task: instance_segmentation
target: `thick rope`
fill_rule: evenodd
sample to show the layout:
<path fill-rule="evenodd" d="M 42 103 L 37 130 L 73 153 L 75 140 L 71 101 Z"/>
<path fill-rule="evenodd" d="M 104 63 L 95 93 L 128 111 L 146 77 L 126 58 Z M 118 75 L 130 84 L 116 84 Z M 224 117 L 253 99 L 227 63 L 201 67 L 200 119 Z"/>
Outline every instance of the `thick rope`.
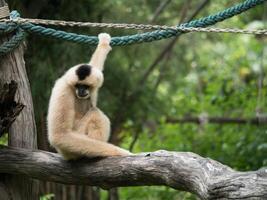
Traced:
<path fill-rule="evenodd" d="M 10 52 L 14 49 L 19 46 L 21 42 L 25 39 L 25 33 L 23 29 L 19 28 L 18 29 L 13 37 L 9 40 L 3 43 L 0 47 L 0 56 L 4 55 L 9 52 Z"/>
<path fill-rule="evenodd" d="M 176 28 L 186 27 L 185 28 L 195 27 L 196 28 L 209 26 L 226 19 L 239 14 L 266 1 L 267 0 L 247 0 L 242 3 L 238 4 L 218 13 L 196 20 L 190 21 L 192 22 L 182 24 Z M 17 24 L 20 28 L 30 33 L 34 33 L 39 35 L 52 37 L 58 39 L 80 43 L 85 43 L 91 45 L 98 45 L 98 39 L 96 36 L 80 35 L 75 33 L 71 33 L 50 28 L 47 28 L 29 23 L 22 24 Z M 177 36 L 184 33 L 177 29 L 169 29 L 165 30 L 159 30 L 138 34 L 124 36 L 118 37 L 112 37 L 111 46 L 119 46 L 128 45 L 136 43 L 149 42 Z M 2 30 L 1 26 L 9 26 L 15 29 L 17 23 L 12 23 L 8 24 L 4 23 L 5 24 L 0 24 L 0 31 Z M 19 18 L 19 14 L 15 10 L 11 14 L 11 19 L 15 20 Z M 6 53 L 12 50 L 12 47 L 5 52 Z M 17 40 L 18 44 L 22 40 Z M 0 45 L 0 50 L 2 47 Z"/>
<path fill-rule="evenodd" d="M 0 24 L 0 33 L 4 34 L 9 33 L 16 30 L 16 32 L 9 40 L 5 42 L 0 45 L 0 56 L 5 55 L 5 54 L 10 52 L 20 45 L 20 44 L 25 38 L 26 33 L 25 32 L 22 28 L 18 27 L 19 26 L 15 23 L 11 23 L 9 24 L 3 23 L 5 24 Z M 18 14 L 14 15 L 15 14 L 11 12 L 10 14 L 10 18 L 12 19 L 19 16 Z"/>
<path fill-rule="evenodd" d="M 205 27 L 216 23 L 224 20 L 247 10 L 255 6 L 264 2 L 266 0 L 247 0 L 242 3 L 236 5 L 216 14 L 186 23 L 181 25 L 183 27 Z M 20 26 L 28 32 L 42 35 L 49 36 L 59 39 L 81 43 L 86 43 L 90 45 L 98 45 L 98 38 L 95 36 L 80 35 L 73 33 L 69 33 L 62 31 L 58 31 L 54 29 L 48 28 L 48 29 L 41 26 L 37 26 L 30 24 L 23 24 Z M 113 37 L 111 41 L 111 46 L 120 46 L 127 45 L 135 43 L 149 42 L 177 36 L 181 34 L 181 32 L 176 30 L 160 30 L 138 34 L 119 37 Z"/>

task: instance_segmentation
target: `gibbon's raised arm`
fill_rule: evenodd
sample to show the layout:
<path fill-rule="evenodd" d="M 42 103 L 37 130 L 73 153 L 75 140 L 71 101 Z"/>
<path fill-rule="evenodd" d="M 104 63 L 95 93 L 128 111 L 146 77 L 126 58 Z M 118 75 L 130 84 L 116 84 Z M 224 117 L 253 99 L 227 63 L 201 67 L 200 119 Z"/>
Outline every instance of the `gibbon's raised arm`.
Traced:
<path fill-rule="evenodd" d="M 106 59 L 107 55 L 112 48 L 111 48 L 109 44 L 110 42 L 110 36 L 108 34 L 104 33 L 103 33 L 99 35 L 99 41 L 101 40 L 98 45 L 94 53 L 93 54 L 89 63 L 90 66 L 95 67 L 102 71 L 103 71 L 104 63 Z"/>

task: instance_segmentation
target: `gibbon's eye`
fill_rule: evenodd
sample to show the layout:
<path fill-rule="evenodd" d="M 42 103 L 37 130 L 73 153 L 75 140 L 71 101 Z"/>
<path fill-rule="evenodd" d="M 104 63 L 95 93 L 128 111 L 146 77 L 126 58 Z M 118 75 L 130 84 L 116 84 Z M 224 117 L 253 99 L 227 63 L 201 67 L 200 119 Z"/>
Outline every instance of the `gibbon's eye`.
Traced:
<path fill-rule="evenodd" d="M 86 99 L 90 97 L 90 86 L 82 84 L 76 84 L 75 86 L 75 90 L 77 98 L 82 99 Z"/>

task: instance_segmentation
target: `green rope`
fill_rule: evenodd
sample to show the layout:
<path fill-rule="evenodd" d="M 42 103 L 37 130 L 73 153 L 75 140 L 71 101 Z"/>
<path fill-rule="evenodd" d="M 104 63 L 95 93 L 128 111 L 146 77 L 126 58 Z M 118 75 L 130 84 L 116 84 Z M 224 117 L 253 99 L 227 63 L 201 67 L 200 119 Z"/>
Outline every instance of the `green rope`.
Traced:
<path fill-rule="evenodd" d="M 10 52 L 19 46 L 21 42 L 25 39 L 25 35 L 26 35 L 25 31 L 21 28 L 15 23 L 0 23 L 0 34 L 5 34 L 10 33 L 14 31 L 16 31 L 14 35 L 7 41 L 1 44 L 0 47 L 0 56 L 4 55 Z M 12 12 L 10 15 L 11 19 L 16 19 L 14 18 L 19 17 L 19 15 L 16 11 L 16 13 Z"/>
<path fill-rule="evenodd" d="M 20 45 L 20 44 L 25 38 L 25 33 L 23 29 L 19 28 L 18 28 L 15 34 L 15 35 L 12 36 L 10 40 L 7 41 L 2 44 L 1 43 L 0 50 L 0 56 L 4 55 L 9 52 L 11 51 Z"/>
<path fill-rule="evenodd" d="M 22 29 L 27 32 L 50 37 L 58 39 L 80 43 L 85 43 L 91 45 L 98 45 L 98 38 L 95 36 L 81 35 L 53 29 L 40 26 L 29 23 L 17 24 L 13 23 L 0 23 L 0 33 L 9 32 L 13 30 L 18 30 Z M 225 10 L 209 16 L 196 20 L 186 23 L 179 25 L 182 27 L 204 27 L 209 26 L 239 14 L 249 9 L 265 2 L 267 0 L 247 0 L 242 3 L 237 4 Z M 120 46 L 133 44 L 135 43 L 150 42 L 167 38 L 180 35 L 180 34 L 185 33 L 178 30 L 170 29 L 165 30 L 160 30 L 143 33 L 118 37 L 112 37 L 111 46 Z M 6 53 L 13 50 L 17 45 L 21 42 L 22 36 L 17 38 L 12 39 L 18 43 L 16 46 L 14 43 L 7 48 L 2 50 L 3 45 L 0 46 L 0 56 L 2 52 Z M 11 19 L 15 19 L 20 16 L 17 11 L 11 11 Z"/>

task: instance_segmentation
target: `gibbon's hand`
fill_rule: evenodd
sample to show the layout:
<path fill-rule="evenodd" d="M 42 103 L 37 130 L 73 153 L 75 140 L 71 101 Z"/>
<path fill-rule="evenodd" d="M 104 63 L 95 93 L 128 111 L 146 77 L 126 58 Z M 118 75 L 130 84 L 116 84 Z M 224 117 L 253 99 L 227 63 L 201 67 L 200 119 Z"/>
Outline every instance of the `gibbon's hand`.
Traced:
<path fill-rule="evenodd" d="M 98 35 L 99 43 L 98 45 L 103 46 L 108 46 L 110 51 L 112 49 L 110 45 L 111 40 L 111 36 L 107 33 L 101 33 Z"/>

